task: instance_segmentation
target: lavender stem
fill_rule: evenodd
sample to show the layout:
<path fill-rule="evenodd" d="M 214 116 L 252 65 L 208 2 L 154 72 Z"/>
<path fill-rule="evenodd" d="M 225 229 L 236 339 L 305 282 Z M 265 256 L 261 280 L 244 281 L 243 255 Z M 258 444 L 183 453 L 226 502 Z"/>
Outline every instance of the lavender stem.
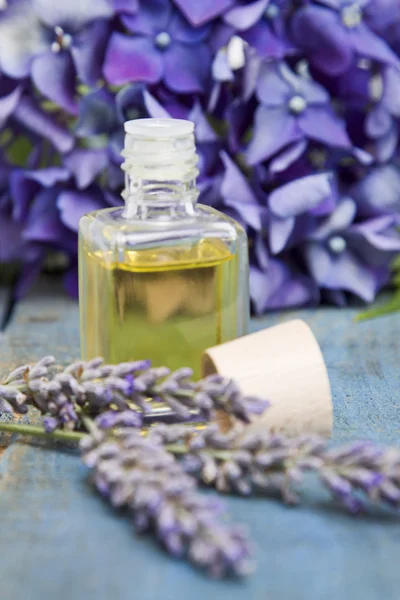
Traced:
<path fill-rule="evenodd" d="M 0 432 L 11 433 L 16 433 L 29 436 L 68 442 L 79 442 L 86 434 L 83 432 L 56 430 L 50 433 L 46 432 L 44 428 L 36 426 L 22 424 L 6 423 L 0 422 Z"/>

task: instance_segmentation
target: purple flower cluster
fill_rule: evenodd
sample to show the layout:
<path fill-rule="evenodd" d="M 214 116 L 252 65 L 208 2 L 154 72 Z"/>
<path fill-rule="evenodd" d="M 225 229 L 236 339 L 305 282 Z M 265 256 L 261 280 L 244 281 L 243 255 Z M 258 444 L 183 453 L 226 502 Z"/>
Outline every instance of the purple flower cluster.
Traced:
<path fill-rule="evenodd" d="M 29 406 L 35 406 L 44 416 L 44 423 L 47 433 L 59 428 L 72 430 L 81 425 L 81 417 L 97 417 L 97 425 L 104 428 L 124 426 L 141 427 L 144 419 L 151 421 L 157 419 L 181 421 L 209 421 L 215 418 L 217 411 L 229 418 L 233 417 L 247 424 L 253 415 L 260 415 L 268 408 L 269 402 L 263 399 L 244 395 L 235 382 L 218 375 L 212 375 L 198 381 L 192 379 L 193 371 L 189 368 L 182 368 L 172 372 L 166 367 L 152 368 L 150 360 L 144 360 L 110 365 L 104 364 L 102 357 L 86 362 L 80 361 L 63 368 L 56 366 L 55 357 L 47 356 L 34 365 L 23 365 L 11 372 L 0 384 L 0 412 L 26 413 Z"/>
<path fill-rule="evenodd" d="M 297 489 L 303 481 L 305 473 L 314 473 L 335 498 L 350 512 L 356 513 L 366 508 L 362 496 L 367 497 L 370 501 L 398 508 L 400 504 L 400 451 L 395 448 L 383 449 L 368 441 L 358 441 L 334 448 L 327 447 L 327 441 L 315 435 L 304 435 L 298 438 L 291 438 L 266 432 L 258 433 L 243 431 L 241 425 L 224 434 L 213 424 L 200 431 L 179 425 L 161 425 L 150 430 L 150 437 L 174 453 L 183 455 L 183 469 L 221 492 L 234 492 L 244 495 L 250 495 L 259 492 L 279 492 L 285 502 L 293 504 L 298 502 Z"/>
<path fill-rule="evenodd" d="M 73 0 L 63 3 L 46 0 L 8 0 L 0 9 L 0 263 L 17 263 L 20 275 L 15 294 L 20 297 L 55 254 L 67 268 L 65 281 L 69 292 L 76 295 L 77 229 L 80 217 L 90 210 L 121 204 L 122 174 L 120 170 L 124 120 L 135 118 L 169 116 L 194 120 L 200 161 L 200 201 L 225 211 L 243 223 L 249 236 L 251 298 L 255 312 L 328 301 L 344 305 L 350 293 L 369 303 L 389 278 L 391 260 L 400 250 L 400 154 L 399 131 L 400 105 L 400 6 L 397 0 L 220 0 L 201 2 L 190 0 Z"/>
<path fill-rule="evenodd" d="M 220 524 L 223 506 L 219 499 L 203 496 L 198 493 L 195 480 L 186 474 L 173 456 L 157 440 L 144 438 L 136 429 L 122 428 L 115 431 L 98 431 L 82 439 L 81 446 L 84 464 L 94 469 L 94 483 L 97 489 L 114 507 L 127 509 L 133 518 L 136 530 L 140 532 L 153 531 L 166 550 L 175 557 L 187 557 L 194 565 L 206 569 L 213 577 L 221 577 L 231 574 L 242 575 L 248 572 L 250 551 L 249 543 L 240 528 Z"/>

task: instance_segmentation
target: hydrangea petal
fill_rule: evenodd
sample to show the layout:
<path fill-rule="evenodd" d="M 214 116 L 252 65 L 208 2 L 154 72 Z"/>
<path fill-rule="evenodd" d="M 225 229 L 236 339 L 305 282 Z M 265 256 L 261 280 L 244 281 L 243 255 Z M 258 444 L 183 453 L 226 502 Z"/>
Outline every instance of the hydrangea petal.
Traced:
<path fill-rule="evenodd" d="M 285 41 L 276 36 L 267 23 L 259 22 L 249 29 L 241 33 L 241 36 L 250 46 L 256 50 L 261 57 L 266 58 L 273 58 L 280 59 L 284 57 L 288 50 L 288 47 Z"/>
<path fill-rule="evenodd" d="M 265 106 L 272 107 L 276 107 L 281 106 L 286 103 L 292 92 L 292 89 L 290 85 L 282 76 L 274 63 L 264 63 L 261 68 L 260 71 L 257 84 L 257 95 L 259 99 Z"/>
<path fill-rule="evenodd" d="M 352 292 L 366 302 L 372 302 L 376 295 L 378 289 L 380 276 L 376 273 L 374 269 L 364 264 L 354 255 L 346 251 L 341 254 L 332 262 L 328 277 L 325 283 L 325 287 L 332 289 L 343 289 Z"/>
<path fill-rule="evenodd" d="M 80 219 L 84 215 L 89 212 L 105 207 L 105 203 L 103 198 L 97 191 L 89 190 L 83 191 L 67 190 L 60 193 L 57 200 L 57 205 L 60 211 L 60 217 L 65 226 L 74 231 L 77 231 Z"/>
<path fill-rule="evenodd" d="M 292 22 L 292 35 L 296 44 L 305 51 L 314 65 L 323 71 L 333 76 L 343 73 L 350 67 L 353 56 L 352 45 L 349 37 L 341 24 L 339 15 L 335 12 L 326 8 L 314 5 L 308 5 L 295 12 Z"/>
<path fill-rule="evenodd" d="M 74 176 L 77 187 L 81 189 L 88 187 L 94 180 L 105 168 L 107 164 L 107 154 L 105 149 L 95 149 L 77 148 L 64 157 L 64 163 L 67 168 Z"/>
<path fill-rule="evenodd" d="M 273 254 L 277 254 L 283 251 L 295 227 L 295 218 L 280 218 L 273 215 L 270 216 L 269 231 L 269 240 L 271 252 Z"/>
<path fill-rule="evenodd" d="M 283 185 L 270 193 L 268 201 L 271 211 L 277 216 L 283 218 L 288 218 L 305 213 L 319 204 L 332 194 L 330 176 L 326 173 L 311 175 L 300 178 Z"/>
<path fill-rule="evenodd" d="M 209 24 L 193 28 L 180 13 L 174 12 L 171 17 L 168 27 L 168 31 L 172 39 L 187 44 L 196 44 L 202 41 L 204 41 L 209 34 L 210 30 Z"/>
<path fill-rule="evenodd" d="M 5 123 L 8 118 L 13 112 L 17 105 L 21 96 L 22 89 L 20 86 L 16 86 L 11 92 L 4 95 L 0 97 L 0 127 Z"/>
<path fill-rule="evenodd" d="M 150 117 L 157 118 L 170 118 L 171 116 L 167 110 L 159 103 L 157 99 L 146 90 L 143 93 L 144 103 L 147 111 Z"/>
<path fill-rule="evenodd" d="M 113 85 L 122 85 L 137 81 L 152 83 L 159 81 L 163 73 L 163 67 L 161 54 L 156 51 L 153 44 L 150 39 L 143 37 L 131 37 L 118 33 L 113 33 L 110 39 L 109 45 L 106 54 L 103 69 L 104 76 L 108 82 Z"/>
<path fill-rule="evenodd" d="M 282 151 L 279 155 L 272 160 L 270 164 L 270 169 L 271 173 L 279 173 L 286 170 L 290 165 L 303 155 L 308 145 L 307 140 L 300 140 Z"/>
<path fill-rule="evenodd" d="M 261 233 L 256 233 L 254 241 L 254 253 L 258 263 L 262 270 L 268 269 L 269 259 L 266 241 L 264 238 L 264 232 L 259 232 Z"/>
<path fill-rule="evenodd" d="M 144 94 L 145 86 L 140 83 L 133 83 L 122 88 L 115 96 L 115 107 L 118 120 L 121 125 L 128 120 L 132 120 L 136 118 L 147 117 L 146 111 L 144 105 Z"/>
<path fill-rule="evenodd" d="M 356 203 L 350 198 L 343 198 L 339 203 L 336 208 L 319 226 L 312 234 L 312 238 L 321 241 L 337 233 L 345 232 L 353 222 L 357 211 Z"/>
<path fill-rule="evenodd" d="M 76 135 L 80 137 L 86 137 L 96 135 L 111 133 L 117 125 L 117 118 L 114 97 L 106 90 L 102 88 L 92 93 L 88 94 L 81 99 L 79 103 L 79 112 L 75 130 Z"/>
<path fill-rule="evenodd" d="M 13 169 L 10 176 L 10 191 L 13 202 L 13 218 L 16 220 L 24 220 L 28 213 L 29 206 L 35 194 L 39 191 L 41 186 L 48 188 L 53 188 L 57 183 L 67 181 L 70 176 L 66 169 L 58 167 L 50 167 L 43 169 L 39 169 L 35 171 L 28 171 L 21 169 Z"/>
<path fill-rule="evenodd" d="M 81 32 L 75 36 L 71 50 L 77 73 L 80 79 L 89 86 L 95 86 L 98 80 L 101 76 L 101 69 L 107 45 L 110 28 L 109 23 L 105 21 L 99 20 L 92 23 Z"/>
<path fill-rule="evenodd" d="M 51 27 L 61 26 L 70 33 L 76 32 L 82 28 L 88 23 L 96 19 L 109 18 L 112 16 L 114 11 L 111 0 L 72 0 L 64 1 L 42 0 L 31 0 L 34 11 L 39 17 L 41 21 Z"/>
<path fill-rule="evenodd" d="M 23 254 L 24 241 L 22 237 L 22 231 L 23 227 L 22 224 L 14 220 L 9 213 L 5 211 L 1 211 L 0 214 L 0 264 L 14 261 L 20 259 Z"/>
<path fill-rule="evenodd" d="M 136 14 L 123 15 L 122 20 L 127 29 L 138 34 L 151 36 L 158 32 L 166 30 L 172 13 L 171 3 L 164 0 L 146 0 L 141 2 L 140 9 Z"/>
<path fill-rule="evenodd" d="M 299 274 L 291 274 L 288 277 L 284 285 L 271 295 L 268 301 L 268 309 L 273 310 L 281 310 L 287 308 L 291 308 L 299 306 L 312 305 L 318 304 L 319 298 L 318 290 L 316 288 L 315 284 L 308 278 Z"/>
<path fill-rule="evenodd" d="M 393 116 L 400 117 L 400 73 L 399 69 L 391 67 L 387 67 L 384 74 L 384 87 L 382 103 L 383 103 L 385 107 Z"/>
<path fill-rule="evenodd" d="M 77 110 L 77 104 L 75 98 L 75 70 L 69 53 L 65 52 L 55 53 L 47 51 L 34 59 L 32 66 L 32 78 L 37 88 L 48 98 L 72 114 L 76 114 Z"/>
<path fill-rule="evenodd" d="M 387 162 L 392 159 L 395 153 L 397 147 L 398 141 L 398 133 L 397 128 L 391 128 L 386 134 L 376 141 L 376 156 L 379 162 L 383 163 Z"/>
<path fill-rule="evenodd" d="M 326 104 L 330 102 L 330 97 L 328 93 L 325 88 L 314 81 L 310 79 L 310 80 L 304 77 L 296 76 L 296 80 L 294 82 L 294 86 L 305 99 L 309 105 Z"/>
<path fill-rule="evenodd" d="M 291 144 L 303 137 L 303 136 L 297 125 L 296 120 L 283 108 L 270 108 L 261 104 L 257 109 L 255 115 L 255 124 L 253 137 L 248 147 L 246 154 L 249 165 L 254 165 L 267 159 L 287 145 Z"/>
<path fill-rule="evenodd" d="M 234 208 L 241 215 L 245 222 L 256 230 L 261 230 L 260 208 L 256 198 L 247 180 L 240 170 L 225 152 L 221 152 L 220 156 L 225 168 L 225 172 L 221 183 L 220 192 L 224 199 L 225 204 Z"/>
<path fill-rule="evenodd" d="M 264 272 L 253 266 L 250 266 L 249 280 L 250 286 L 250 296 L 253 303 L 255 313 L 259 315 L 263 313 L 266 309 L 269 295 L 269 287 L 270 283 L 268 277 Z"/>
<path fill-rule="evenodd" d="M 365 127 L 366 133 L 369 137 L 374 138 L 379 138 L 387 134 L 392 126 L 392 118 L 386 109 L 382 104 L 377 104 L 368 114 L 366 120 Z"/>
<path fill-rule="evenodd" d="M 328 280 L 332 262 L 329 251 L 323 246 L 317 243 L 310 242 L 304 247 L 304 253 L 308 269 L 318 285 L 323 286 Z"/>
<path fill-rule="evenodd" d="M 224 13 L 223 18 L 225 22 L 232 26 L 235 30 L 240 31 L 248 29 L 257 23 L 263 14 L 270 0 L 257 0 L 242 6 L 236 6 Z"/>
<path fill-rule="evenodd" d="M 197 142 L 211 143 L 217 141 L 218 137 L 216 133 L 210 124 L 203 110 L 199 101 L 197 100 L 194 105 L 187 118 L 195 123 L 195 133 Z"/>
<path fill-rule="evenodd" d="M 362 56 L 385 63 L 400 66 L 400 61 L 385 41 L 372 32 L 365 24 L 362 23 L 357 27 L 349 31 L 349 35 L 355 51 Z"/>
<path fill-rule="evenodd" d="M 203 92 L 209 72 L 209 65 L 211 61 L 211 54 L 209 48 L 204 44 L 200 44 L 193 47 L 184 45 L 176 41 L 164 54 L 165 83 L 172 91 L 180 93 L 186 93 Z"/>
<path fill-rule="evenodd" d="M 351 192 L 364 216 L 370 216 L 395 213 L 400 213 L 400 173 L 398 168 L 393 165 L 389 164 L 373 168 L 357 185 L 352 188 Z"/>
<path fill-rule="evenodd" d="M 113 0 L 113 5 L 116 12 L 130 13 L 134 13 L 138 11 L 139 9 L 139 0 Z"/>
<path fill-rule="evenodd" d="M 20 78 L 28 76 L 30 71 L 30 65 L 32 57 L 47 49 L 49 45 L 47 38 L 47 33 L 45 29 L 41 24 L 35 11 L 30 1 L 26 0 L 18 2 L 12 2 L 0 16 L 0 70 L 11 77 Z"/>
<path fill-rule="evenodd" d="M 345 148 L 351 148 L 351 142 L 346 131 L 344 122 L 327 107 L 313 106 L 309 106 L 307 110 L 298 116 L 298 125 L 305 135 L 310 138 L 321 142 L 330 146 Z"/>
<path fill-rule="evenodd" d="M 225 48 L 222 48 L 216 55 L 212 63 L 212 76 L 215 81 L 222 82 L 233 81 L 235 77 L 229 62 L 227 53 Z"/>
<path fill-rule="evenodd" d="M 203 0 L 195 2 L 192 0 L 174 0 L 174 2 L 193 26 L 198 26 L 212 20 L 234 4 L 234 0 Z"/>

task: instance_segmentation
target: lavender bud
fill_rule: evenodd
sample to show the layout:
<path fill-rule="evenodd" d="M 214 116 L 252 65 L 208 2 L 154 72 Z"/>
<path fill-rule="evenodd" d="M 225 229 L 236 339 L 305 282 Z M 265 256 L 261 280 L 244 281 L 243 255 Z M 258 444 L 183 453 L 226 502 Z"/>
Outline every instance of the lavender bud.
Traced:
<path fill-rule="evenodd" d="M 47 375 L 48 371 L 46 367 L 36 365 L 36 366 L 30 369 L 28 375 L 29 380 L 30 382 L 35 379 L 41 378 Z"/>
<path fill-rule="evenodd" d="M 50 356 L 46 356 L 41 359 L 36 363 L 36 367 L 43 367 L 47 368 L 55 364 L 56 362 L 56 360 L 54 356 L 48 355 Z"/>
<path fill-rule="evenodd" d="M 50 433 L 56 429 L 59 425 L 59 420 L 55 417 L 50 417 L 46 416 L 48 417 L 44 417 L 43 422 L 44 428 L 47 433 Z"/>
<path fill-rule="evenodd" d="M 0 414 L 3 413 L 10 413 L 12 412 L 12 408 L 10 404 L 4 399 L 0 397 Z"/>
<path fill-rule="evenodd" d="M 104 359 L 101 357 L 96 357 L 87 362 L 83 365 L 85 370 L 97 369 L 99 367 L 104 363 Z"/>
<path fill-rule="evenodd" d="M 98 416 L 95 420 L 96 425 L 102 429 L 109 429 L 117 426 L 120 427 L 136 427 L 140 428 L 142 425 L 143 418 L 141 414 L 135 411 L 131 410 L 126 410 L 121 412 L 117 411 L 108 411 Z"/>
<path fill-rule="evenodd" d="M 20 379 L 20 377 L 27 373 L 28 369 L 29 371 L 29 367 L 28 365 L 25 365 L 18 367 L 11 372 L 6 378 L 3 383 L 7 384 L 13 382 Z"/>

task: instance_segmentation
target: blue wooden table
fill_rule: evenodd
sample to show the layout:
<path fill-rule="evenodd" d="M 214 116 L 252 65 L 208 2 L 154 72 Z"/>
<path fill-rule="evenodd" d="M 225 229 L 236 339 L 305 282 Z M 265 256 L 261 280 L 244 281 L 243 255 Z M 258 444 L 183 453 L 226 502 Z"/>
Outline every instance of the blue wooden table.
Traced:
<path fill-rule="evenodd" d="M 244 582 L 211 582 L 187 565 L 169 558 L 147 537 L 135 537 L 129 522 L 123 517 L 119 517 L 91 492 L 86 480 L 87 473 L 77 454 L 3 435 L 0 441 L 0 600 L 168 600 L 209 599 L 228 600 L 398 600 L 400 595 L 400 517 L 375 508 L 366 516 L 352 518 L 333 505 L 328 496 L 311 481 L 300 507 L 290 509 L 273 499 L 226 498 L 232 520 L 246 524 L 257 547 L 258 570 Z M 367 437 L 385 444 L 400 442 L 400 314 L 358 324 L 353 321 L 357 310 L 325 308 L 315 311 L 307 310 L 270 316 L 252 323 L 255 330 L 298 316 L 309 323 L 322 347 L 332 384 L 335 419 L 334 442 Z M 52 284 L 43 282 L 38 289 L 20 304 L 9 327 L 0 340 L 0 368 L 2 372 L 22 362 L 35 360 L 49 352 L 66 362 L 79 356 L 78 306 Z"/>

